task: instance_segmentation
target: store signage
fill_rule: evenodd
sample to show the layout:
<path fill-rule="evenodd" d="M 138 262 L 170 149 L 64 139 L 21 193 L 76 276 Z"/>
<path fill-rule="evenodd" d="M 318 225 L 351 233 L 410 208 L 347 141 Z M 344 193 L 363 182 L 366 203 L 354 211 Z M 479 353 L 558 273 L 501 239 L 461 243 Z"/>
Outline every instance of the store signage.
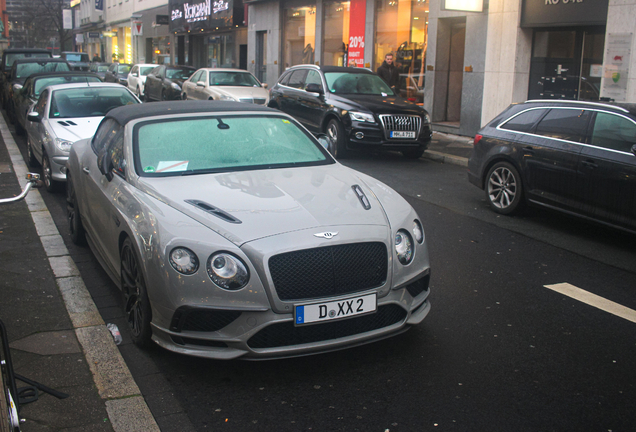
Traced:
<path fill-rule="evenodd" d="M 232 27 L 233 21 L 233 0 L 193 0 L 169 0 L 169 7 L 170 13 L 169 17 L 170 31 L 178 32 Z"/>
<path fill-rule="evenodd" d="M 605 45 L 606 49 L 604 61 L 603 65 L 604 67 L 601 90 L 601 96 L 610 98 L 616 101 L 625 101 L 627 98 L 627 86 L 629 75 L 629 67 L 631 56 L 633 33 L 608 33 Z"/>
<path fill-rule="evenodd" d="M 227 1 L 219 0 L 220 1 L 215 1 L 214 4 L 213 13 L 218 13 L 222 11 L 228 10 L 229 6 L 229 4 Z"/>
<path fill-rule="evenodd" d="M 156 15 L 155 23 L 158 25 L 169 25 L 170 21 L 170 16 L 168 15 Z"/>
<path fill-rule="evenodd" d="M 350 12 L 349 35 L 348 53 L 347 66 L 364 67 L 365 28 L 366 10 L 366 0 L 350 0 Z"/>
<path fill-rule="evenodd" d="M 133 36 L 142 36 L 143 34 L 143 23 L 140 21 L 133 21 L 131 25 L 132 35 Z"/>
<path fill-rule="evenodd" d="M 442 10 L 462 11 L 467 12 L 483 12 L 483 0 L 443 0 Z"/>
<path fill-rule="evenodd" d="M 100 33 L 98 32 L 89 32 L 88 35 L 89 38 L 98 38 L 100 37 Z"/>
<path fill-rule="evenodd" d="M 103 0 L 95 0 L 95 10 L 103 11 Z"/>
<path fill-rule="evenodd" d="M 609 0 L 522 0 L 521 27 L 538 27 L 580 25 L 606 25 Z"/>

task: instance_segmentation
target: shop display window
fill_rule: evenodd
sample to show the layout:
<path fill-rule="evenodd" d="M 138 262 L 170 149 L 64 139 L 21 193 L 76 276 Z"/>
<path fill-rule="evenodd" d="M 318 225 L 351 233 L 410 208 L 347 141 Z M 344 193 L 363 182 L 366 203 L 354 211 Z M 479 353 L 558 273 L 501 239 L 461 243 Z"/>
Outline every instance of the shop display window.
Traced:
<path fill-rule="evenodd" d="M 304 6 L 302 7 L 286 7 L 284 10 L 284 43 L 283 52 L 285 68 L 300 64 L 315 64 L 315 40 L 316 6 Z"/>

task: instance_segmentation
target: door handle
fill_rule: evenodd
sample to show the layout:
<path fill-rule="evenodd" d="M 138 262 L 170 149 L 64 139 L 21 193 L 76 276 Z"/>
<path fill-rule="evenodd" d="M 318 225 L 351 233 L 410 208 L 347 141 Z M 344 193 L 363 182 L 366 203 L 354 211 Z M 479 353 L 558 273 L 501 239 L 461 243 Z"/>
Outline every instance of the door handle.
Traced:
<path fill-rule="evenodd" d="M 85 174 L 90 174 L 90 170 L 86 167 L 83 167 L 82 170 Z"/>
<path fill-rule="evenodd" d="M 590 160 L 584 160 L 586 161 L 582 161 L 582 164 L 587 167 L 593 169 L 597 168 L 598 166 L 594 161 Z"/>

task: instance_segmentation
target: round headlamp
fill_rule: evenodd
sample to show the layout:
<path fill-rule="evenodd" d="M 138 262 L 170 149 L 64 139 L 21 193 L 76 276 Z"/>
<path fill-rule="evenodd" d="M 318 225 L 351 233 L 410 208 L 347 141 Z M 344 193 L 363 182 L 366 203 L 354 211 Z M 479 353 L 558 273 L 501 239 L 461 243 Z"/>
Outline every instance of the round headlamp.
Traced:
<path fill-rule="evenodd" d="M 199 265 L 199 261 L 195 253 L 187 248 L 181 247 L 177 247 L 170 252 L 169 259 L 170 263 L 173 268 L 178 272 L 185 275 L 191 275 L 197 272 Z"/>
<path fill-rule="evenodd" d="M 413 240 L 410 234 L 405 230 L 401 229 L 396 233 L 395 240 L 395 249 L 398 259 L 401 264 L 405 265 L 409 264 L 412 260 L 414 252 L 413 244 Z"/>
<path fill-rule="evenodd" d="M 207 271 L 210 278 L 215 284 L 221 288 L 229 290 L 238 290 L 244 287 L 249 282 L 249 272 L 246 266 L 240 258 L 225 252 L 220 252 L 210 256 L 207 262 Z"/>

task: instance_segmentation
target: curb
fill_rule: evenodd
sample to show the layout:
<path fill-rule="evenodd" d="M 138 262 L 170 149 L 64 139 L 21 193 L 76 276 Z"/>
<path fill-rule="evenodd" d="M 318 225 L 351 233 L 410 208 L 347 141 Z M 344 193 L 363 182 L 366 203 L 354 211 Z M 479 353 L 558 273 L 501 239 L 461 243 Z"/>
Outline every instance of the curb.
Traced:
<path fill-rule="evenodd" d="M 430 150 L 425 150 L 423 157 L 439 162 L 467 167 L 468 165 L 468 158 L 452 155 L 436 151 Z"/>
<path fill-rule="evenodd" d="M 142 395 L 85 286 L 78 269 L 70 256 L 61 236 L 38 190 L 33 188 L 25 199 L 38 234 L 56 280 L 56 284 L 61 294 L 86 361 L 91 371 L 96 388 L 105 405 L 109 420 L 115 432 L 161 432 Z M 5 121 L 0 114 L 0 131 L 11 160 L 15 174 L 21 187 L 25 186 L 28 169 Z"/>

